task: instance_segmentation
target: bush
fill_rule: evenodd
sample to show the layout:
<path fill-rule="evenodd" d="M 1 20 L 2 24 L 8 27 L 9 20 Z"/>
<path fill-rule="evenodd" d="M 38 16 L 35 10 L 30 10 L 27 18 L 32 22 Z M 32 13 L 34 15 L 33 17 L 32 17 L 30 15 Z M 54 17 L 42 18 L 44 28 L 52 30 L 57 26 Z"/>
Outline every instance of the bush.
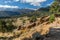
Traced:
<path fill-rule="evenodd" d="M 0 20 L 0 32 L 3 32 L 7 30 L 5 30 L 6 26 L 5 28 L 6 24 L 5 26 L 5 21 Z"/>
<path fill-rule="evenodd" d="M 30 19 L 30 22 L 35 22 L 37 20 L 36 16 L 32 16 Z"/>
<path fill-rule="evenodd" d="M 24 20 L 22 20 L 24 26 L 26 20 L 22 19 Z"/>
<path fill-rule="evenodd" d="M 16 27 L 11 24 L 13 23 L 9 22 L 8 21 L 8 26 L 7 24 L 6 26 L 7 22 L 0 20 L 0 32 L 12 32 Z"/>
<path fill-rule="evenodd" d="M 10 21 L 6 22 L 6 28 L 7 32 L 12 32 L 16 27 L 11 23 L 13 22 Z M 8 24 L 8 25 L 7 26 L 7 24 Z"/>
<path fill-rule="evenodd" d="M 50 14 L 49 22 L 53 22 L 55 19 L 55 17 L 53 13 L 51 16 Z"/>

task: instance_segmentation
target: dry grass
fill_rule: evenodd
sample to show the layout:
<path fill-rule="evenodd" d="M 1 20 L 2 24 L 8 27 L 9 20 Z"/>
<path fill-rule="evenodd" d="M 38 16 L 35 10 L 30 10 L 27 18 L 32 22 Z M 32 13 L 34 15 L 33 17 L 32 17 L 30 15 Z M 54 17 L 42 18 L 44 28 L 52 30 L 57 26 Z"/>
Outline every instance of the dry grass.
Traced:
<path fill-rule="evenodd" d="M 22 40 L 22 39 L 27 37 L 28 38 L 32 37 L 32 34 L 36 33 L 34 32 L 38 32 L 42 35 L 45 35 L 49 33 L 50 30 L 49 30 L 51 27 L 60 26 L 59 23 L 60 25 L 60 18 L 56 18 L 54 22 L 52 23 L 47 24 L 47 22 L 43 22 L 41 25 L 40 20 L 41 22 L 40 18 L 36 18 L 38 19 L 35 23 L 37 24 L 35 25 L 37 26 L 32 26 L 32 28 L 28 28 L 28 26 L 30 26 L 32 24 L 33 25 L 33 23 L 28 22 L 30 21 L 26 19 L 28 19 L 29 18 L 24 19 L 26 18 L 23 19 L 27 21 L 24 22 L 26 22 L 24 25 L 25 29 L 20 30 L 16 30 L 19 28 L 15 29 L 12 33 L 0 33 L 0 37 L 13 37 L 18 35 L 19 34 L 21 36 L 13 38 L 13 40 Z M 23 25 L 22 20 L 21 21 L 19 17 L 13 24 L 18 27 L 22 25 Z M 45 19 L 49 18 L 47 17 L 45 18 L 43 19 Z M 57 24 L 57 25 L 56 26 L 56 24 Z"/>

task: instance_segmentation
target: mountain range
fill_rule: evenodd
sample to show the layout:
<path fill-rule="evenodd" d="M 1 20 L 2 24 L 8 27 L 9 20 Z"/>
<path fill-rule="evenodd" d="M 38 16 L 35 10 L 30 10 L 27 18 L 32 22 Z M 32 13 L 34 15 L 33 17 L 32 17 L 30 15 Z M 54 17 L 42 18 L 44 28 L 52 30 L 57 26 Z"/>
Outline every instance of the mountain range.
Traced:
<path fill-rule="evenodd" d="M 12 8 L 14 9 L 10 8 L 0 8 L 0 17 L 8 17 L 17 16 L 21 16 L 19 15 L 31 12 L 38 11 L 42 12 L 50 10 L 49 9 L 49 7 L 45 7 L 47 8 L 39 8 L 38 10 L 26 9 L 18 9 Z"/>
<path fill-rule="evenodd" d="M 8 8 L 4 9 L 5 8 L 0 8 L 0 17 L 8 17 L 15 16 L 19 16 L 19 15 L 31 12 L 35 11 L 34 10 L 28 9 L 17 9 L 13 8 L 15 9 Z"/>

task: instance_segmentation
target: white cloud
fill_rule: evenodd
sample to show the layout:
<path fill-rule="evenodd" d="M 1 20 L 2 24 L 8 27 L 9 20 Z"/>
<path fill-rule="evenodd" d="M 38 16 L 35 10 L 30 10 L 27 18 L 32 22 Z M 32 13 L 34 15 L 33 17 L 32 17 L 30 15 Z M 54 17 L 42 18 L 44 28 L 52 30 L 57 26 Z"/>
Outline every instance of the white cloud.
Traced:
<path fill-rule="evenodd" d="M 34 8 L 25 8 L 25 9 L 36 10 L 38 9 L 36 8 L 37 9 Z"/>
<path fill-rule="evenodd" d="M 21 1 L 19 0 L 12 0 L 16 2 Z"/>
<path fill-rule="evenodd" d="M 20 3 L 29 3 L 31 5 L 36 6 L 40 6 L 41 2 L 44 2 L 48 0 L 11 0 L 13 1 L 10 0 L 9 1 L 5 1 L 5 3 L 7 3 L 18 2 L 20 1 Z"/>
<path fill-rule="evenodd" d="M 11 1 L 4 1 L 4 3 L 11 3 Z"/>
<path fill-rule="evenodd" d="M 18 6 L 14 6 L 6 5 L 0 5 L 0 8 L 20 8 Z"/>
<path fill-rule="evenodd" d="M 24 3 L 30 3 L 32 5 L 36 6 L 40 6 L 41 1 L 42 2 L 45 2 L 47 0 L 22 0 L 19 2 Z"/>
<path fill-rule="evenodd" d="M 4 1 L 4 3 L 8 3 L 19 2 L 21 0 L 11 0 L 13 1 L 9 0 L 8 1 Z"/>

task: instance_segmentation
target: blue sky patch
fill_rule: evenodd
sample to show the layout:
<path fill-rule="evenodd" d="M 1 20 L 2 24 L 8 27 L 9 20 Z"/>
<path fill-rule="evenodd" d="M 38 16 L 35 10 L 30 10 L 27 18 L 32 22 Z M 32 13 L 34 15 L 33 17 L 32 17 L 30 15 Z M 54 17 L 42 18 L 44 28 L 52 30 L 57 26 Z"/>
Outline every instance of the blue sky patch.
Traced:
<path fill-rule="evenodd" d="M 39 7 L 44 7 L 48 6 L 52 4 L 54 0 L 0 0 L 0 8 L 19 8 L 19 9 L 23 8 L 36 9 L 41 8 Z"/>

